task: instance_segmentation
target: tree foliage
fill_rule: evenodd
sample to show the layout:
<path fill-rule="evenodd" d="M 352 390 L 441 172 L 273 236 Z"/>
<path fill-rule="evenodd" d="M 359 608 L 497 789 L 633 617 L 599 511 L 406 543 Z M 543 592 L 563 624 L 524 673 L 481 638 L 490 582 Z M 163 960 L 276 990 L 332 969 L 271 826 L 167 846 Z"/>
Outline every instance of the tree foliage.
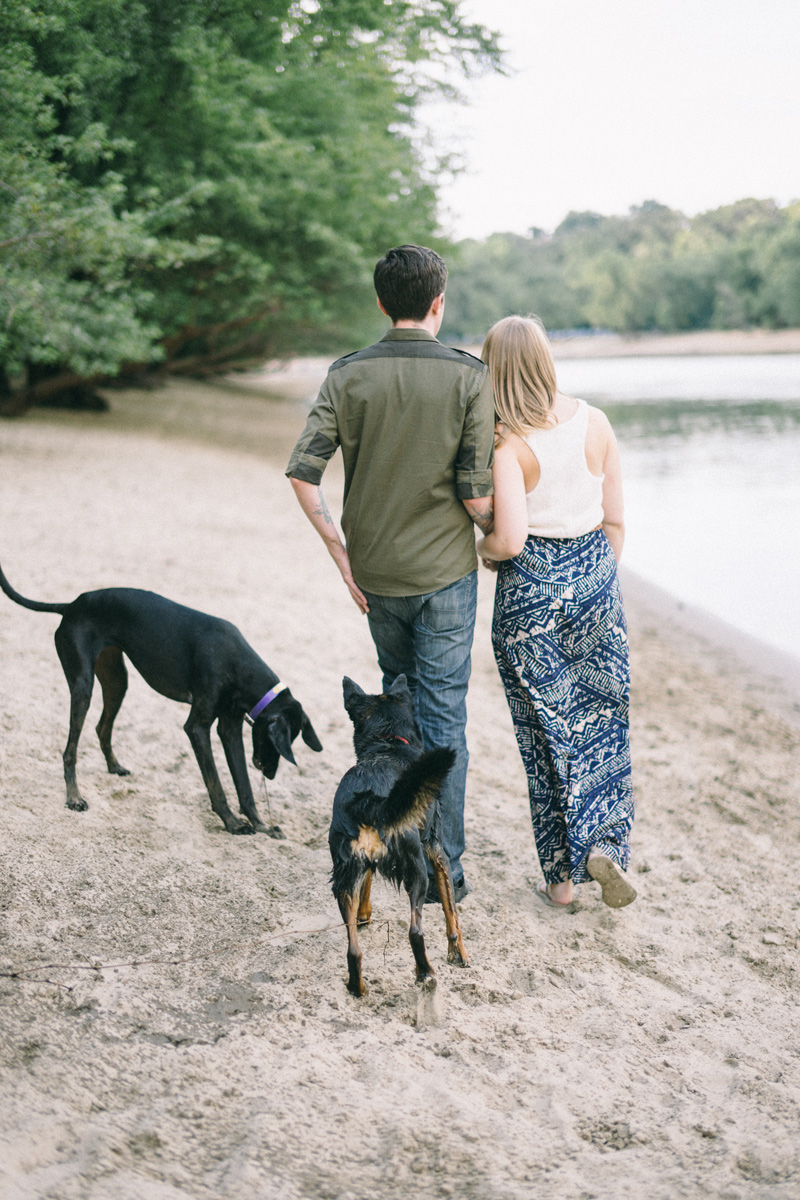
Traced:
<path fill-rule="evenodd" d="M 536 312 L 550 329 L 599 327 L 624 332 L 758 326 L 787 327 L 800 325 L 800 202 L 781 208 L 773 200 L 748 199 L 702 214 L 692 219 L 651 200 L 620 217 L 571 212 L 551 236 L 534 229 L 527 237 L 498 233 L 484 240 L 461 242 L 448 289 L 446 336 L 478 340 L 495 320 L 512 313 Z"/>
<path fill-rule="evenodd" d="M 486 31 L 465 21 L 452 0 L 4 0 L 0 8 L 0 389 L 12 378 L 41 379 L 30 391 L 38 398 L 74 379 L 112 376 L 125 366 L 162 362 L 172 370 L 200 372 L 266 356 L 314 335 L 337 336 L 369 299 L 369 270 L 379 252 L 401 240 L 431 240 L 436 226 L 436 192 L 422 165 L 414 131 L 415 105 L 432 85 L 431 64 L 447 59 L 465 70 L 499 64 L 495 41 Z"/>

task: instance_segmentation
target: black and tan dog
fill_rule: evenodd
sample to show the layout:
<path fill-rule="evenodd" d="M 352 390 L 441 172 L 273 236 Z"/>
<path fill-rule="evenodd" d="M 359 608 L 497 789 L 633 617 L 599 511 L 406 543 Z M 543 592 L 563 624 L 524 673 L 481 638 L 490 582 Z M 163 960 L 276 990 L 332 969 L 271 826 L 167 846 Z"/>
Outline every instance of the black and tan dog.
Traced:
<path fill-rule="evenodd" d="M 275 778 L 280 756 L 295 764 L 292 743 L 299 733 L 308 746 L 317 752 L 323 748 L 302 707 L 230 622 L 187 608 L 156 594 L 136 589 L 113 588 L 84 593 L 71 603 L 54 604 L 25 599 L 12 588 L 0 569 L 0 586 L 8 597 L 28 609 L 62 615 L 54 640 L 70 691 L 70 729 L 63 757 L 68 807 L 78 811 L 88 808 L 76 785 L 76 762 L 78 742 L 89 707 L 95 675 L 103 688 L 103 711 L 96 729 L 110 774 L 129 775 L 116 759 L 111 744 L 113 724 L 127 690 L 128 675 L 122 654 L 126 654 L 148 684 L 165 697 L 192 705 L 185 727 L 215 811 L 231 834 L 251 834 L 258 830 L 279 838 L 284 837 L 278 826 L 266 827 L 257 812 L 249 780 L 242 734 L 244 719 L 252 726 L 254 766 L 270 779 Z M 209 729 L 215 720 L 245 821 L 236 817 L 229 807 L 214 762 Z"/>
<path fill-rule="evenodd" d="M 404 675 L 397 677 L 386 695 L 369 695 L 346 676 L 343 681 L 344 705 L 354 725 L 354 744 L 357 762 L 344 776 L 335 795 L 329 841 L 333 864 L 332 887 L 348 932 L 348 990 L 355 996 L 365 995 L 357 927 L 371 922 L 370 894 L 373 872 L 406 888 L 411 903 L 410 941 L 415 960 L 417 982 L 427 981 L 435 975 L 426 955 L 421 919 L 428 879 L 427 862 L 431 864 L 445 915 L 448 941 L 448 961 L 463 966 L 470 965 L 462 940 L 449 864 L 440 842 L 438 800 L 440 789 L 455 759 L 452 749 L 424 750 L 414 717 L 412 697 Z"/>

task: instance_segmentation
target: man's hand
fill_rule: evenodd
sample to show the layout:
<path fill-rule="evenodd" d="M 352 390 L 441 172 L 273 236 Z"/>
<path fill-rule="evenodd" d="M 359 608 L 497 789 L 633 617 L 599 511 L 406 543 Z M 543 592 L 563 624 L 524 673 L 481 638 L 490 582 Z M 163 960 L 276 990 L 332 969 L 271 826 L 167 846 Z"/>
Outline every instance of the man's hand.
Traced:
<path fill-rule="evenodd" d="M 342 547 L 344 558 L 344 563 L 336 563 L 339 567 L 343 579 L 353 599 L 363 614 L 368 614 L 369 608 L 366 598 L 355 582 L 352 573 L 350 569 L 349 560 L 346 549 Z"/>
<path fill-rule="evenodd" d="M 352 572 L 347 551 L 328 509 L 320 486 L 303 480 L 292 478 L 290 480 L 301 507 L 323 541 L 331 556 L 334 560 L 351 595 L 361 612 L 365 614 L 370 611 L 366 598 L 356 584 Z"/>

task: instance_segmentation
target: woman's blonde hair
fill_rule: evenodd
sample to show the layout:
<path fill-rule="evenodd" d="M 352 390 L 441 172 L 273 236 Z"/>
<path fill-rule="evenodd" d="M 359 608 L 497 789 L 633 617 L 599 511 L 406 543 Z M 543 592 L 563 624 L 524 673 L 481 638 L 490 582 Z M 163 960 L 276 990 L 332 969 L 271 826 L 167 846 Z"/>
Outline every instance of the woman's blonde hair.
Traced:
<path fill-rule="evenodd" d="M 488 332 L 481 355 L 489 368 L 498 420 L 514 432 L 523 436 L 532 429 L 547 427 L 553 423 L 551 413 L 557 389 L 555 366 L 544 326 L 538 317 L 513 315 L 496 322 Z"/>

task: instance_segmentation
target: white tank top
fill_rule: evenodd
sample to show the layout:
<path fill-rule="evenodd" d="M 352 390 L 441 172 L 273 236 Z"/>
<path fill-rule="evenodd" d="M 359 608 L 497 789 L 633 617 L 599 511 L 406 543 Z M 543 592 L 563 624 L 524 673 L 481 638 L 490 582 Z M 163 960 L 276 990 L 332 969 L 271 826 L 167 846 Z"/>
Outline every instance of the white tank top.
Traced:
<path fill-rule="evenodd" d="M 586 463 L 585 450 L 589 413 L 587 404 L 578 398 L 576 412 L 572 417 L 556 426 L 532 431 L 525 439 L 539 462 L 540 476 L 535 488 L 526 495 L 529 534 L 553 538 L 569 538 L 583 535 L 596 528 L 603 520 L 602 494 L 603 476 L 593 476 Z"/>

